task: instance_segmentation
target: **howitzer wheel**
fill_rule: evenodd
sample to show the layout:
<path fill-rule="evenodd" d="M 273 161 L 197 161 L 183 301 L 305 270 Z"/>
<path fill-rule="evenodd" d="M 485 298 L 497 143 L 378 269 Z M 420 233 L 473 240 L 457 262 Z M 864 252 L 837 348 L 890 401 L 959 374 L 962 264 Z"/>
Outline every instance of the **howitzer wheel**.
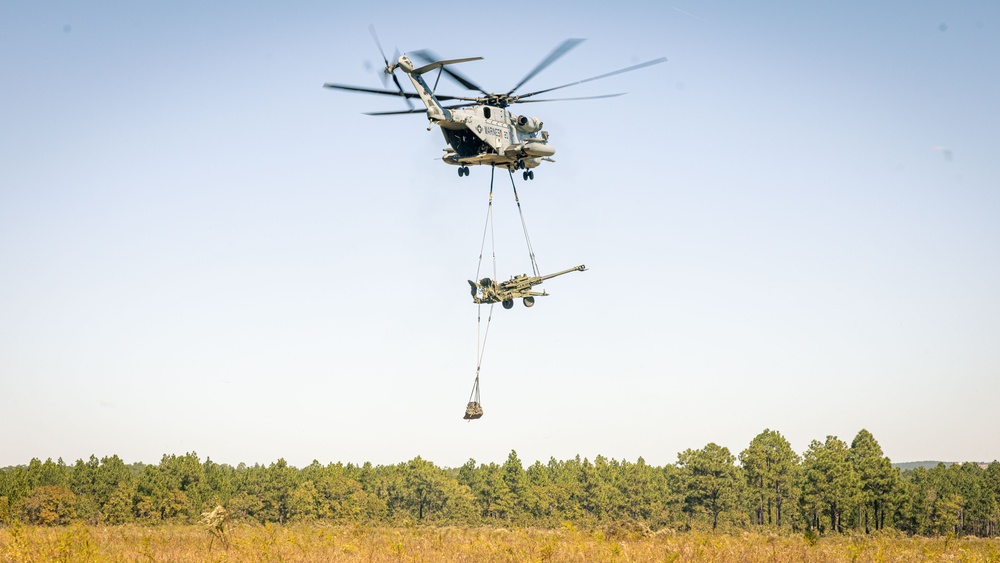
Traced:
<path fill-rule="evenodd" d="M 513 306 L 513 299 L 506 299 L 502 301 L 502 305 L 504 309 L 511 309 Z"/>
<path fill-rule="evenodd" d="M 529 308 L 533 306 L 535 301 L 534 297 L 530 296 L 523 298 L 523 303 L 525 307 L 529 307 Z"/>

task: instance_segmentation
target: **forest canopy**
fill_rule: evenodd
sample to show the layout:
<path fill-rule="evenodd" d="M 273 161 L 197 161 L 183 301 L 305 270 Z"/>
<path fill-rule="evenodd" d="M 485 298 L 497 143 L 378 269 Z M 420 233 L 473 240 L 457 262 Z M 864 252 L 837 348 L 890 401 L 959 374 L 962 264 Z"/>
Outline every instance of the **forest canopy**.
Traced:
<path fill-rule="evenodd" d="M 482 525 L 553 527 L 568 523 L 584 526 L 626 521 L 648 528 L 735 530 L 760 528 L 823 533 L 873 533 L 886 529 L 908 534 L 996 536 L 1000 511 L 1000 462 L 952 464 L 902 470 L 893 466 L 872 434 L 862 429 L 849 444 L 833 436 L 811 443 L 800 456 L 779 432 L 765 429 L 738 454 L 714 443 L 677 453 L 677 463 L 661 466 L 604 458 L 537 461 L 526 467 L 513 450 L 502 464 L 470 461 L 457 468 L 442 468 L 420 457 L 393 465 L 314 463 L 298 469 L 280 459 L 268 465 L 228 465 L 200 459 L 196 453 L 164 455 L 158 464 L 126 463 L 117 456 L 79 460 L 72 464 L 47 459 L 0 470 L 0 524 L 61 525 L 76 522 L 110 525 L 130 523 L 195 523 L 202 513 L 222 505 L 234 519 L 264 523 L 327 521 L 336 523 Z"/>

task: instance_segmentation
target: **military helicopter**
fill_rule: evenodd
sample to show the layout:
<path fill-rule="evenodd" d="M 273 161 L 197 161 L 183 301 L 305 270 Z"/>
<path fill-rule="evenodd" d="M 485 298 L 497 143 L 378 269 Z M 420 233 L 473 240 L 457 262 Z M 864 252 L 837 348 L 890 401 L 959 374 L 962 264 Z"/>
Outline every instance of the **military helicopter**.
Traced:
<path fill-rule="evenodd" d="M 539 118 L 515 114 L 508 109 L 512 104 L 608 98 L 623 95 L 622 93 L 570 98 L 527 99 L 537 95 L 662 63 L 667 58 L 660 58 L 574 82 L 523 94 L 515 94 L 518 89 L 544 69 L 581 43 L 584 39 L 566 39 L 511 89 L 503 93 L 491 93 L 447 66 L 484 59 L 479 57 L 442 60 L 429 50 L 413 51 L 411 55 L 425 64 L 419 66 L 406 54 L 400 55 L 393 64 L 389 62 L 374 30 L 369 28 L 385 63 L 384 75 L 392 77 L 397 90 L 369 88 L 331 83 L 323 84 L 326 88 L 402 97 L 411 109 L 400 111 L 372 112 L 366 115 L 389 115 L 426 113 L 429 122 L 428 131 L 435 125 L 439 126 L 447 142 L 442 159 L 445 163 L 458 167 L 458 176 L 469 176 L 471 165 L 488 165 L 522 171 L 523 180 L 535 179 L 533 170 L 544 161 L 555 162 L 550 158 L 557 152 L 549 143 L 549 135 Z M 443 73 L 468 89 L 478 91 L 482 96 L 470 97 L 437 94 L 436 89 Z M 416 93 L 405 92 L 395 73 L 397 69 L 403 72 L 414 86 Z M 433 89 L 424 81 L 424 75 L 438 69 Z M 413 108 L 412 98 L 419 98 L 426 108 Z M 444 106 L 442 102 L 460 101 L 465 103 Z"/>

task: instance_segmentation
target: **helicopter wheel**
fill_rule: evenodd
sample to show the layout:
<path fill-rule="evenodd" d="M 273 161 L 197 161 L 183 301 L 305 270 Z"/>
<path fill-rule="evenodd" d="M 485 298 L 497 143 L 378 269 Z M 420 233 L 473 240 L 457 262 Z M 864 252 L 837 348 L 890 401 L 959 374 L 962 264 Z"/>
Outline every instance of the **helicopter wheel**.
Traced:
<path fill-rule="evenodd" d="M 522 175 L 524 180 L 528 180 L 528 177 L 529 173 L 530 172 L 526 171 L 522 173 Z"/>
<path fill-rule="evenodd" d="M 528 179 L 532 180 L 534 179 L 534 175 L 533 171 L 530 171 L 530 170 L 526 172 Z"/>
<path fill-rule="evenodd" d="M 511 309 L 513 306 L 513 300 L 511 299 L 506 299 L 502 301 L 502 305 L 504 309 Z"/>
<path fill-rule="evenodd" d="M 529 308 L 533 306 L 535 301 L 533 296 L 529 296 L 524 298 L 523 299 L 523 303 L 525 307 L 529 307 Z"/>
<path fill-rule="evenodd" d="M 525 169 L 526 165 L 523 159 L 518 159 L 517 163 L 516 164 L 518 169 Z"/>

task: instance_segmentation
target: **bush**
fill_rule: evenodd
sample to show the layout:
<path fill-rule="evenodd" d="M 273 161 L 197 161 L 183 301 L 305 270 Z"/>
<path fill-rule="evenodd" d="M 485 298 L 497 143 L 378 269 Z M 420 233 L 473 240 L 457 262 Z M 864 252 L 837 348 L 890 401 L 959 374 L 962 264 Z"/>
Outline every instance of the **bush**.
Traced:
<path fill-rule="evenodd" d="M 50 526 L 67 524 L 75 517 L 76 496 L 67 488 L 60 485 L 44 486 L 35 488 L 29 496 L 24 499 L 21 509 L 21 517 L 23 521 L 30 524 Z"/>

